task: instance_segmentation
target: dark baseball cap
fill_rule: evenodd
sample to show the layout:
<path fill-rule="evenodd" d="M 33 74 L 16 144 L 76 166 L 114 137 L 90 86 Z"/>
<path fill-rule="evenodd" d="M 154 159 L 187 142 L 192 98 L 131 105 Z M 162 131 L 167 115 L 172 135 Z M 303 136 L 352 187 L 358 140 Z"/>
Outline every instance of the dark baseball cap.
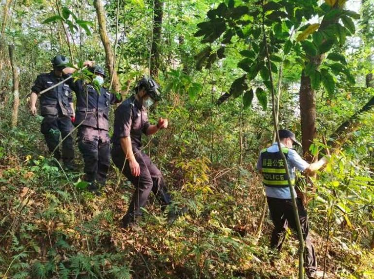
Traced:
<path fill-rule="evenodd" d="M 292 138 L 290 139 L 297 145 L 301 146 L 301 143 L 296 140 L 295 135 L 294 133 L 290 131 L 285 129 L 278 130 L 279 134 L 280 139 L 288 138 Z"/>

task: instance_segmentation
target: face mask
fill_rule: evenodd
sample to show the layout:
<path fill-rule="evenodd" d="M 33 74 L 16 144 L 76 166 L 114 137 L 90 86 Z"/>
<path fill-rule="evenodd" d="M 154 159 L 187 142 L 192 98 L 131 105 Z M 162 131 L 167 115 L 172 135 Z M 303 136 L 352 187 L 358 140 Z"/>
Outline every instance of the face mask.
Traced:
<path fill-rule="evenodd" d="M 143 105 L 147 108 L 148 108 L 154 104 L 154 100 L 153 102 L 152 98 L 148 98 L 144 100 L 143 101 Z"/>
<path fill-rule="evenodd" d="M 94 83 L 100 86 L 104 83 L 104 78 L 101 76 L 97 75 L 93 80 Z"/>

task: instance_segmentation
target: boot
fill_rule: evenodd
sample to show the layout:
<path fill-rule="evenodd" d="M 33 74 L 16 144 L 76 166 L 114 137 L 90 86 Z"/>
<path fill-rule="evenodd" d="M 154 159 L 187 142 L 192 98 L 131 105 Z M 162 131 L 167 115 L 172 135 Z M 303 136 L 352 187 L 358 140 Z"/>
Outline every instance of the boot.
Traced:
<path fill-rule="evenodd" d="M 101 194 L 100 190 L 95 182 L 92 182 L 88 185 L 87 190 L 89 191 L 97 196 L 101 196 Z"/>

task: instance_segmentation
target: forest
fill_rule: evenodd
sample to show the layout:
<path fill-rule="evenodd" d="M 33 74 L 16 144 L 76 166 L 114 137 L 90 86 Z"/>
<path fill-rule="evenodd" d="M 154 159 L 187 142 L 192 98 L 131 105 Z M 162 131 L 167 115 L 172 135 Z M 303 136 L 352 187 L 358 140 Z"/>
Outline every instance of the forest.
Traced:
<path fill-rule="evenodd" d="M 234 278 L 331 278 L 374 279 L 374 0 L 57 0 L 1 0 L 0 9 L 0 278 L 99 278 L 138 279 L 169 278 L 173 279 Z M 37 112 L 30 111 L 38 75 L 55 70 L 54 56 L 68 58 L 67 67 L 74 69 L 69 84 L 80 82 L 85 86 L 93 81 L 94 72 L 87 68 L 87 61 L 101 67 L 105 81 L 103 87 L 91 86 L 94 92 L 111 92 L 123 102 L 138 92 L 137 82 L 144 76 L 151 76 L 159 85 L 162 99 L 148 109 L 148 119 L 157 133 L 142 137 L 142 150 L 162 172 L 174 203 L 164 212 L 155 195 L 151 194 L 136 225 L 122 229 L 121 223 L 136 189 L 116 165 L 111 161 L 107 179 L 100 192 L 91 191 L 85 175 L 86 168 L 79 140 L 79 123 L 72 130 L 76 170 L 69 170 L 49 152 L 41 127 L 45 117 L 41 112 L 40 95 L 36 104 Z M 303 267 L 307 262 L 299 221 L 295 217 L 297 230 L 285 229 L 284 244 L 279 253 L 270 245 L 274 224 L 269 211 L 268 192 L 257 166 L 261 151 L 275 143 L 280 145 L 279 129 L 289 129 L 302 144 L 293 148 L 310 166 L 325 157 L 326 164 L 313 173 L 297 171 L 296 184 L 288 179 L 291 207 L 296 212 L 296 202 L 302 201 L 308 213 L 309 235 L 314 246 L 319 277 L 310 277 Z M 109 137 L 116 134 L 114 126 L 118 104 L 109 107 Z M 71 102 L 77 108 L 80 95 L 72 88 Z M 184 212 L 170 222 L 167 215 L 174 209 Z M 58 133 L 61 146 L 66 138 Z M 297 189 L 298 198 L 292 193 Z"/>

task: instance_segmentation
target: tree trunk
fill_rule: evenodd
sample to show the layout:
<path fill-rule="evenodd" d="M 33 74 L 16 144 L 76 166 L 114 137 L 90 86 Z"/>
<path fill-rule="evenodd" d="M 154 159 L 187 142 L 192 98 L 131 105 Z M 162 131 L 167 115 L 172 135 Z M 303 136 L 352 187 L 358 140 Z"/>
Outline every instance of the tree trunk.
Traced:
<path fill-rule="evenodd" d="M 310 146 L 312 143 L 316 135 L 316 109 L 315 92 L 311 86 L 311 81 L 309 76 L 305 76 L 303 71 L 301 78 L 301 83 L 300 87 L 299 98 L 301 118 L 302 141 L 303 151 L 303 155 L 308 162 L 312 161 L 312 156 L 309 151 Z"/>
<path fill-rule="evenodd" d="M 12 0 L 6 0 L 3 11 L 3 18 L 1 28 L 1 35 L 0 37 L 3 37 L 7 23 L 8 13 L 10 5 L 11 7 Z"/>
<path fill-rule="evenodd" d="M 121 88 L 120 89 L 120 85 L 118 77 L 117 72 L 115 69 L 113 52 L 111 48 L 109 39 L 107 34 L 106 21 L 106 17 L 105 12 L 102 1 L 100 0 L 94 0 L 94 8 L 95 6 L 98 21 L 100 36 L 105 50 L 106 60 L 106 68 L 108 69 L 110 76 L 113 80 L 113 88 L 115 92 L 119 92 Z"/>
<path fill-rule="evenodd" d="M 151 55 L 150 72 L 151 76 L 157 78 L 158 76 L 159 71 L 160 67 L 160 56 L 161 34 L 162 29 L 163 11 L 163 1 L 161 0 L 154 0 L 154 8 L 153 29 L 153 34 L 151 51 Z"/>
<path fill-rule="evenodd" d="M 13 77 L 13 92 L 14 98 L 12 116 L 12 123 L 11 123 L 13 128 L 17 126 L 18 119 L 19 99 L 19 70 L 17 66 L 15 65 L 14 56 L 14 45 L 9 45 L 9 53 L 10 61 L 12 69 Z"/>

